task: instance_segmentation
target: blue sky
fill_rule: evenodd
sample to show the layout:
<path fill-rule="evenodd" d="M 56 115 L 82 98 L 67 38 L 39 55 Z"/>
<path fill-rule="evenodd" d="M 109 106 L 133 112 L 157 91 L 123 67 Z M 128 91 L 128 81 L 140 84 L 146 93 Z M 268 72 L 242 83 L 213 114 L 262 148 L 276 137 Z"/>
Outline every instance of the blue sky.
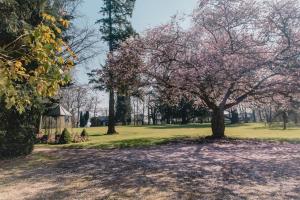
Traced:
<path fill-rule="evenodd" d="M 134 27 L 139 33 L 149 27 L 155 26 L 168 21 L 170 18 L 172 16 L 178 12 L 181 13 L 185 13 L 189 14 L 195 8 L 197 4 L 197 0 L 136 0 L 136 4 L 132 21 Z M 97 13 L 100 9 L 102 2 L 101 0 L 84 0 L 82 4 L 80 5 L 79 10 L 80 14 L 84 15 L 89 22 L 89 24 L 92 24 L 101 16 Z"/>
<path fill-rule="evenodd" d="M 136 3 L 132 21 L 133 26 L 137 32 L 141 33 L 147 29 L 167 22 L 170 20 L 170 17 L 176 14 L 190 14 L 197 4 L 197 0 L 137 0 Z M 79 7 L 79 14 L 83 17 L 77 21 L 77 26 L 93 26 L 96 30 L 98 25 L 95 25 L 95 21 L 101 17 L 98 12 L 100 9 L 102 2 L 101 0 L 84 0 L 82 4 Z M 102 44 L 99 48 L 99 55 L 93 60 L 83 66 L 78 67 L 76 71 L 76 79 L 81 83 L 87 83 L 88 79 L 87 78 L 86 73 L 92 69 L 98 68 L 105 58 L 106 44 Z"/>
<path fill-rule="evenodd" d="M 177 13 L 183 13 L 190 14 L 195 7 L 196 7 L 197 1 L 198 0 L 137 0 L 135 10 L 132 21 L 133 23 L 134 28 L 139 32 L 141 32 L 148 28 L 159 25 L 159 24 L 164 23 L 169 21 L 170 17 L 176 14 Z"/>

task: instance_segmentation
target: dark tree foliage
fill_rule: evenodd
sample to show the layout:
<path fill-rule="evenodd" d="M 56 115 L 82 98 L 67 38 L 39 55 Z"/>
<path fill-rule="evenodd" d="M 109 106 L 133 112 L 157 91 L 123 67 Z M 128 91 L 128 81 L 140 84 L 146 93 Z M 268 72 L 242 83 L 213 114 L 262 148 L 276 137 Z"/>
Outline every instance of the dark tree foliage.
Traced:
<path fill-rule="evenodd" d="M 122 96 L 118 95 L 117 97 L 116 112 L 116 121 L 122 123 L 122 125 L 126 125 L 130 122 L 131 122 L 131 104 L 131 98 L 128 96 Z"/>
<path fill-rule="evenodd" d="M 89 111 L 86 111 L 83 115 L 83 112 L 80 112 L 80 127 L 86 127 L 88 123 L 89 117 Z"/>
<path fill-rule="evenodd" d="M 234 109 L 230 110 L 230 116 L 228 117 L 231 123 L 231 124 L 235 124 L 239 123 L 239 115 L 237 109 Z"/>
<path fill-rule="evenodd" d="M 30 154 L 33 149 L 33 146 L 35 142 L 35 135 L 38 130 L 39 120 L 39 113 L 42 108 L 36 108 L 32 107 L 27 109 L 24 113 L 20 114 L 16 109 L 6 109 L 3 101 L 0 101 L 0 158 L 7 158 Z"/>
<path fill-rule="evenodd" d="M 192 102 L 190 102 L 184 99 L 182 99 L 178 107 L 179 107 L 179 111 L 181 114 L 181 119 L 182 119 L 181 123 L 184 124 L 188 124 L 190 121 L 192 113 L 193 107 L 193 106 Z"/>
<path fill-rule="evenodd" d="M 135 2 L 135 0 L 103 0 L 103 5 L 99 12 L 103 17 L 95 22 L 100 25 L 99 29 L 102 34 L 102 40 L 108 42 L 109 46 L 109 50 L 112 51 L 118 47 L 120 43 L 129 37 L 135 34 L 135 32 L 129 20 L 132 16 L 133 11 Z"/>
<path fill-rule="evenodd" d="M 83 118 L 83 114 L 84 113 L 80 112 L 79 123 L 80 127 L 84 127 L 85 125 L 84 126 L 85 122 L 84 117 Z"/>
<path fill-rule="evenodd" d="M 190 101 L 187 100 L 183 98 L 177 105 L 169 105 L 162 102 L 157 102 L 160 104 L 159 107 L 159 112 L 161 113 L 162 117 L 162 121 L 166 122 L 168 124 L 174 123 L 174 119 L 181 119 L 180 122 L 182 124 L 187 124 L 191 122 L 196 118 L 199 118 L 201 123 L 205 117 L 209 116 L 209 112 L 207 109 L 200 107 L 201 108 L 197 107 L 194 106 L 194 102 Z"/>
<path fill-rule="evenodd" d="M 4 1 L 0 1 L 0 19 L 1 17 L 0 24 L 0 45 L 1 47 L 15 40 L 19 35 L 23 33 L 24 27 L 29 27 L 37 25 L 41 21 L 40 12 L 44 7 L 40 1 L 24 0 L 8 0 Z"/>
<path fill-rule="evenodd" d="M 65 10 L 67 6 L 75 7 L 70 4 L 77 4 L 80 0 L 5 0 L 0 2 L 0 36 L 1 40 L 0 41 L 0 47 L 13 41 L 21 34 L 22 34 L 25 27 L 28 28 L 37 26 L 41 22 L 42 18 L 41 13 L 46 12 L 51 15 L 57 17 L 62 17 L 69 20 L 73 18 L 73 16 L 65 14 L 62 10 Z M 62 26 L 59 28 L 64 29 Z"/>
<path fill-rule="evenodd" d="M 90 117 L 89 111 L 86 111 L 85 116 L 84 114 L 85 120 L 85 124 L 86 126 Z"/>

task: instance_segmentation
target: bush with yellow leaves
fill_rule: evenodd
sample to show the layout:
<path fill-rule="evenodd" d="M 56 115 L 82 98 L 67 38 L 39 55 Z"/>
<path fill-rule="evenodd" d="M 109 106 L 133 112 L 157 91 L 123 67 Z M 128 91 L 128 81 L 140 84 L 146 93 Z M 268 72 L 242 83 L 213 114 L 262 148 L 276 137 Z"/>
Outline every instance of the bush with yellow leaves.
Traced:
<path fill-rule="evenodd" d="M 16 40 L 0 48 L 0 96 L 5 102 L 7 109 L 14 107 L 20 112 L 23 112 L 27 106 L 31 106 L 33 98 L 38 97 L 50 97 L 56 95 L 60 87 L 70 81 L 69 73 L 73 66 L 76 59 L 76 55 L 73 52 L 63 40 L 61 27 L 66 28 L 69 26 L 69 21 L 62 19 L 57 19 L 50 15 L 44 13 L 42 22 L 32 29 L 24 29 L 23 34 L 19 36 Z"/>

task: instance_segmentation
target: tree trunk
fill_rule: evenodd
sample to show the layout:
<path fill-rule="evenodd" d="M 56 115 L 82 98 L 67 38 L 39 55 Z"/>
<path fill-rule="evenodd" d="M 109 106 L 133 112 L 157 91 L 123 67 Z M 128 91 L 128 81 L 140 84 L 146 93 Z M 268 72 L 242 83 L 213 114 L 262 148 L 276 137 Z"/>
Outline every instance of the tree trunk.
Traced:
<path fill-rule="evenodd" d="M 107 134 L 111 135 L 117 133 L 115 129 L 115 103 L 114 90 L 112 89 L 110 89 L 109 94 L 109 114 L 108 129 Z M 112 6 L 111 1 L 109 1 L 108 9 L 109 21 L 108 19 L 109 27 L 109 52 L 113 52 L 113 32 L 112 34 L 113 29 L 112 12 Z M 110 73 L 110 77 L 112 80 L 112 76 Z"/>
<path fill-rule="evenodd" d="M 136 113 L 136 124 L 138 127 L 139 123 L 139 101 L 137 98 L 137 102 Z"/>
<path fill-rule="evenodd" d="M 112 135 L 112 134 L 116 134 L 117 133 L 115 129 L 115 111 L 114 107 L 115 105 L 114 92 L 115 91 L 111 90 L 109 92 L 109 114 L 108 129 L 107 134 Z"/>
<path fill-rule="evenodd" d="M 150 105 L 148 103 L 148 114 L 147 112 L 148 116 L 148 125 L 152 124 L 151 123 L 151 116 Z"/>
<path fill-rule="evenodd" d="M 167 116 L 166 121 L 167 124 L 171 124 L 170 116 Z"/>
<path fill-rule="evenodd" d="M 133 102 L 133 114 L 134 118 L 133 116 L 133 123 L 135 127 L 136 125 L 136 107 L 134 101 Z"/>
<path fill-rule="evenodd" d="M 77 122 L 76 127 L 79 128 L 80 126 L 80 108 L 78 105 L 77 110 Z"/>
<path fill-rule="evenodd" d="M 153 108 L 152 113 L 152 115 L 153 125 L 157 125 L 157 113 L 156 108 Z"/>
<path fill-rule="evenodd" d="M 215 139 L 220 139 L 225 137 L 225 127 L 224 114 L 224 110 L 220 108 L 217 108 L 213 110 L 211 123 L 212 133 L 213 131 L 212 137 Z"/>
<path fill-rule="evenodd" d="M 181 124 L 183 125 L 188 124 L 188 119 L 187 112 L 185 108 L 185 107 L 184 105 L 180 112 L 181 114 Z"/>
<path fill-rule="evenodd" d="M 257 121 L 256 117 L 256 113 L 254 109 L 252 111 L 253 118 L 253 122 L 256 123 Z"/>
<path fill-rule="evenodd" d="M 43 126 L 42 128 L 42 123 L 43 119 L 42 114 L 39 114 L 39 116 L 37 122 L 37 126 L 36 124 L 37 128 L 37 134 L 36 132 L 37 135 L 41 133 Z"/>
<path fill-rule="evenodd" d="M 285 111 L 282 113 L 283 121 L 283 130 L 286 130 L 287 129 L 288 117 L 286 112 Z"/>
<path fill-rule="evenodd" d="M 146 124 L 145 123 L 145 102 L 143 99 L 143 112 L 142 116 L 143 114 L 142 121 L 142 125 Z"/>
<path fill-rule="evenodd" d="M 246 110 L 245 108 L 244 117 L 244 121 L 245 123 L 249 123 L 248 115 Z"/>
<path fill-rule="evenodd" d="M 231 116 L 230 121 L 231 119 L 231 124 L 238 124 L 239 122 L 239 115 L 237 110 L 236 109 L 232 109 L 231 112 Z"/>
<path fill-rule="evenodd" d="M 261 110 L 257 111 L 259 112 L 259 121 L 262 122 L 263 122 L 263 118 L 262 115 Z"/>

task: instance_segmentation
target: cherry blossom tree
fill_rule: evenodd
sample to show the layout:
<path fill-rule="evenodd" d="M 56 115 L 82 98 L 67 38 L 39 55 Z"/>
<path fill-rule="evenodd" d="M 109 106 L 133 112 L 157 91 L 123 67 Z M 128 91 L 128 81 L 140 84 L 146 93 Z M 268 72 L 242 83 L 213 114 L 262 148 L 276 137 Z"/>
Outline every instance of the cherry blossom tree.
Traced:
<path fill-rule="evenodd" d="M 260 2 L 243 0 L 200 0 L 199 5 L 194 11 L 192 17 L 192 26 L 187 29 L 181 28 L 177 19 L 173 18 L 170 23 L 148 30 L 143 36 L 128 40 L 115 52 L 111 54 L 109 71 L 115 75 L 115 85 L 121 85 L 125 82 L 131 81 L 131 77 L 139 77 L 136 82 L 128 82 L 132 85 L 147 85 L 165 95 L 168 101 L 178 101 L 182 96 L 187 97 L 198 105 L 204 106 L 210 109 L 212 113 L 212 138 L 221 138 L 225 137 L 224 111 L 233 107 L 245 101 L 254 101 L 272 96 L 274 93 L 287 94 L 296 90 L 299 83 L 300 23 L 300 10 L 299 1 L 295 0 L 271 1 Z"/>

